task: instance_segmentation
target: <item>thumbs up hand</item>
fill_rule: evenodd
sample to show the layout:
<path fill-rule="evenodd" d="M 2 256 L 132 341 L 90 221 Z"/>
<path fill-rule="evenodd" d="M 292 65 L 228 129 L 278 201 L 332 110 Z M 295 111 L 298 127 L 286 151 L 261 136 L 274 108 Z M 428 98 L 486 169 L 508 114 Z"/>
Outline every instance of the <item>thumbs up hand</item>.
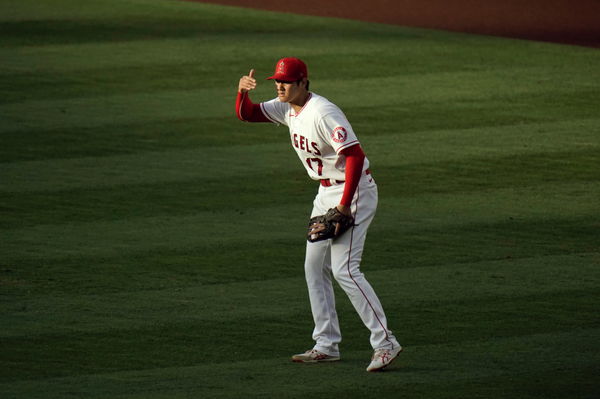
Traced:
<path fill-rule="evenodd" d="M 257 84 L 255 79 L 254 78 L 255 69 L 251 69 L 248 75 L 243 76 L 240 79 L 239 83 L 238 90 L 240 93 L 244 93 L 249 91 L 255 89 Z"/>

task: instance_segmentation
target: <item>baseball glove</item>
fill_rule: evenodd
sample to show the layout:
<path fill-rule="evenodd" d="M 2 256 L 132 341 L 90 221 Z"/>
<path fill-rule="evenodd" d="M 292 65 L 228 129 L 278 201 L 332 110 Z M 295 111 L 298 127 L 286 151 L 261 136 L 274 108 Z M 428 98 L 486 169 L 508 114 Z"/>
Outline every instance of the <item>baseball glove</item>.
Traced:
<path fill-rule="evenodd" d="M 307 241 L 311 242 L 315 242 L 339 237 L 351 227 L 355 225 L 353 217 L 343 214 L 336 208 L 330 208 L 326 214 L 313 217 L 309 220 Z"/>

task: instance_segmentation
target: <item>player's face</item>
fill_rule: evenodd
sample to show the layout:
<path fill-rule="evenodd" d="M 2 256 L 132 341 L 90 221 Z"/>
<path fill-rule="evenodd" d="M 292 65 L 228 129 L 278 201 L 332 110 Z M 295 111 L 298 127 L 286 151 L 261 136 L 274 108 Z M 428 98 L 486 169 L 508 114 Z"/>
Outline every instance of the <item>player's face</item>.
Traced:
<path fill-rule="evenodd" d="M 278 99 L 282 102 L 289 102 L 293 103 L 297 99 L 301 98 L 304 91 L 304 88 L 297 82 L 289 82 L 277 80 L 276 79 L 275 83 Z"/>

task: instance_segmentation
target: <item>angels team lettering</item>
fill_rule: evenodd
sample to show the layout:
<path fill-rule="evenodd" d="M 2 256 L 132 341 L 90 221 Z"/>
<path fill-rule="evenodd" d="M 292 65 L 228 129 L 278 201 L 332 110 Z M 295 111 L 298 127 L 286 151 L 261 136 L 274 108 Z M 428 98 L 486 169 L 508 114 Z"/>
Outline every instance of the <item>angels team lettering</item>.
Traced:
<path fill-rule="evenodd" d="M 322 154 L 321 153 L 316 142 L 310 142 L 307 138 L 301 135 L 294 133 L 292 136 L 293 145 L 299 149 L 318 156 Z"/>

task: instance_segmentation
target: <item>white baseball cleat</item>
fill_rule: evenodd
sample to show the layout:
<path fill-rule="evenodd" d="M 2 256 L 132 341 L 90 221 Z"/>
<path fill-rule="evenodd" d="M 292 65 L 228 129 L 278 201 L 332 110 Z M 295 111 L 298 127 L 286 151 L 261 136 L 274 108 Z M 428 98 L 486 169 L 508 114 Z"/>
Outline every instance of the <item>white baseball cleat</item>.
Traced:
<path fill-rule="evenodd" d="M 332 356 L 319 351 L 315 349 L 311 349 L 301 354 L 297 354 L 292 356 L 292 361 L 295 362 L 307 363 L 326 362 L 339 361 L 341 357 L 337 356 Z"/>
<path fill-rule="evenodd" d="M 370 363 L 366 370 L 370 372 L 380 371 L 386 367 L 401 353 L 403 349 L 400 345 L 396 348 L 390 349 L 379 349 L 375 350 Z"/>

